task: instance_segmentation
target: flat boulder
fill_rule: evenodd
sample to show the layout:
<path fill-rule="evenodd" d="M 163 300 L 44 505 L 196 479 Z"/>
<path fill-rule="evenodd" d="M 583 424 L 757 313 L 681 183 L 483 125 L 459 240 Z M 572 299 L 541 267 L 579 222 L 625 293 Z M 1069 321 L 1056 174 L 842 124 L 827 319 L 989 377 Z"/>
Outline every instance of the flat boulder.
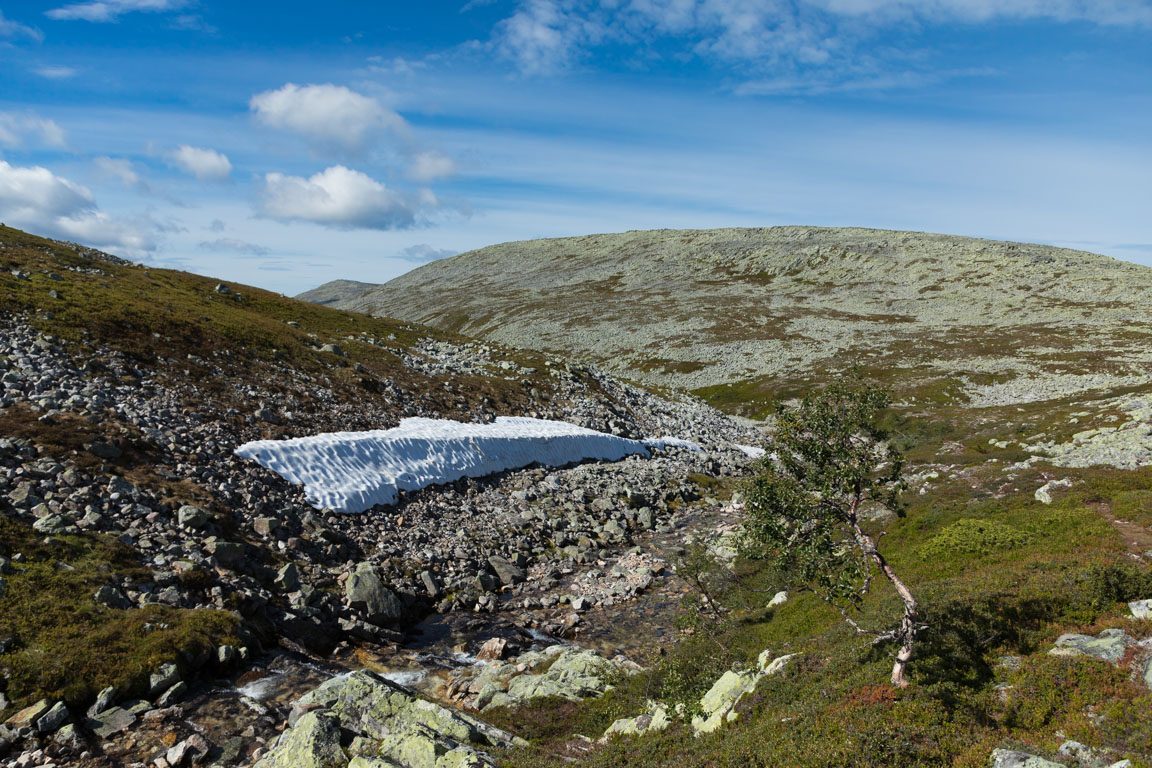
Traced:
<path fill-rule="evenodd" d="M 1025 752 L 1016 750 L 996 749 L 991 753 L 989 765 L 990 768 L 1066 768 L 1063 764 L 1051 761 Z"/>
<path fill-rule="evenodd" d="M 98 736 L 105 739 L 124 731 L 137 721 L 137 716 L 131 711 L 118 707 L 112 707 L 89 717 L 85 725 Z"/>
<path fill-rule="evenodd" d="M 1089 656 L 1116 665 L 1121 661 L 1127 650 L 1135 641 L 1128 633 L 1121 629 L 1105 629 L 1096 636 L 1071 633 L 1062 635 L 1055 641 L 1055 647 L 1048 652 L 1052 655 L 1061 656 Z"/>
<path fill-rule="evenodd" d="M 421 699 L 413 691 L 367 670 L 329 680 L 294 703 L 289 729 L 281 736 L 258 766 L 262 768 L 352 766 L 363 768 L 492 768 L 493 762 L 480 748 L 493 746 L 506 747 L 521 742 L 509 734 L 460 711 Z M 337 749 L 341 730 L 352 739 L 347 751 L 351 761 L 341 755 L 343 762 L 331 763 L 306 762 L 310 753 L 301 748 L 318 744 L 317 719 L 330 721 L 335 731 Z"/>

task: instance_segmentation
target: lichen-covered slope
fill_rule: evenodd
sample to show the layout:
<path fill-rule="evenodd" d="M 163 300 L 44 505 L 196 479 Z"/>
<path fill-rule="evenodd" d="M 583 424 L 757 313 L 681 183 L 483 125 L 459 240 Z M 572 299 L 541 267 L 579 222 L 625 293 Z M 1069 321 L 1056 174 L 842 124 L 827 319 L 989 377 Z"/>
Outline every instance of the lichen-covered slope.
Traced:
<path fill-rule="evenodd" d="M 716 402 L 750 402 L 854 364 L 898 376 L 904 395 L 979 406 L 1043 400 L 1143 383 L 1152 375 L 1152 269 L 1098 255 L 1059 248 L 940 235 L 863 229 L 777 227 L 699 231 L 665 230 L 519 242 L 492 246 L 426 265 L 383 285 L 346 293 L 331 306 L 417 321 L 514 345 L 565 351 L 646 381 L 698 390 Z"/>

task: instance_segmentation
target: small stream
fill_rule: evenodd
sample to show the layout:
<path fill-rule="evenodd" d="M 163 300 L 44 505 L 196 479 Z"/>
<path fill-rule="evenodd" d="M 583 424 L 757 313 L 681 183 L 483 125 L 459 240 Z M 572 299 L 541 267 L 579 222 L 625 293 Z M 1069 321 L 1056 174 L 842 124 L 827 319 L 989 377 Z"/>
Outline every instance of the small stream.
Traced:
<path fill-rule="evenodd" d="M 277 650 L 258 658 L 239 676 L 200 687 L 180 705 L 180 716 L 143 722 L 118 742 L 105 742 L 106 753 L 118 760 L 150 762 L 178 739 L 197 732 L 218 747 L 237 750 L 238 765 L 248 763 L 254 750 L 273 740 L 285 726 L 293 701 L 332 677 L 368 668 L 433 700 L 448 704 L 447 685 L 451 671 L 483 662 L 475 657 L 484 642 L 495 637 L 506 639 L 510 656 L 560 643 L 572 643 L 592 648 L 610 658 L 619 654 L 646 667 L 653 663 L 662 648 L 676 642 L 674 621 L 687 587 L 666 568 L 641 595 L 606 606 L 595 606 L 577 615 L 567 604 L 531 610 L 513 607 L 512 601 L 526 596 L 500 597 L 505 608 L 494 613 L 456 612 L 430 615 L 409 630 L 404 646 L 396 649 L 344 645 L 328 659 L 310 658 L 293 651 Z M 688 526 L 656 533 L 637 543 L 642 551 L 668 564 L 691 530 L 701 528 L 706 517 L 715 526 L 715 515 L 695 515 Z M 578 567 L 563 576 L 558 585 L 535 595 L 573 595 L 578 577 L 596 567 L 604 572 L 612 563 L 597 563 Z M 540 630 L 543 625 L 556 626 L 558 618 L 579 616 L 578 620 L 556 636 Z"/>

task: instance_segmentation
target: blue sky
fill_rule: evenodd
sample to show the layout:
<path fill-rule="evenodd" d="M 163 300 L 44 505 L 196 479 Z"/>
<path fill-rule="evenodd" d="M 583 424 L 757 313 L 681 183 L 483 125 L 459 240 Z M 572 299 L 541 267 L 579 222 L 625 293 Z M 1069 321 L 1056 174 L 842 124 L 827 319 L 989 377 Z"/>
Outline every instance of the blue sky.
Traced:
<path fill-rule="evenodd" d="M 0 0 L 0 221 L 42 234 L 82 241 L 140 261 L 196 271 L 293 294 L 333 278 L 385 281 L 430 259 L 506 240 L 640 229 L 798 224 L 908 229 L 1067 245 L 1152 265 L 1152 0 L 432 0 L 425 2 L 215 2 L 211 0 L 123 0 L 40 2 Z"/>

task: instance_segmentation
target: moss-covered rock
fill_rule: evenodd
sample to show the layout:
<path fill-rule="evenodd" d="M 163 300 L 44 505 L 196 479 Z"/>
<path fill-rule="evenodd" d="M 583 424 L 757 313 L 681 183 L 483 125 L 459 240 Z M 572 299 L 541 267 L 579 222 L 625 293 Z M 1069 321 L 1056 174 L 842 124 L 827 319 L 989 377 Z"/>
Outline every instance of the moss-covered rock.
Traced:
<path fill-rule="evenodd" d="M 349 763 L 340 745 L 340 720 L 330 713 L 313 711 L 305 714 L 296 721 L 295 725 L 281 736 L 265 758 L 257 764 L 258 768 L 342 768 Z"/>
<path fill-rule="evenodd" d="M 348 750 L 351 757 L 350 768 L 379 768 L 383 766 L 407 768 L 482 768 L 493 765 L 491 759 L 475 747 L 493 746 L 506 747 L 518 742 L 513 736 L 464 713 L 421 699 L 411 690 L 368 671 L 359 671 L 350 675 L 333 678 L 296 701 L 293 713 L 293 726 L 274 747 L 260 768 L 288 768 L 303 743 L 307 744 L 317 729 L 316 717 L 327 718 L 334 723 L 338 734 L 341 729 L 355 736 Z M 295 732 L 306 726 L 306 734 L 298 737 Z"/>

